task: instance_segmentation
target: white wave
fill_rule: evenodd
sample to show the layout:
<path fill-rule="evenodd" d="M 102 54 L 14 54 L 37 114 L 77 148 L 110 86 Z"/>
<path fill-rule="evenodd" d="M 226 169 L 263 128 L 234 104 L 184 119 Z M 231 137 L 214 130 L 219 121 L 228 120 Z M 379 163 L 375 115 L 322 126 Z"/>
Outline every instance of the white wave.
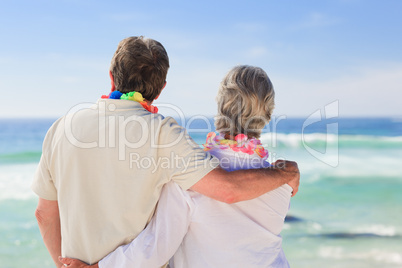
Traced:
<path fill-rule="evenodd" d="M 375 225 L 370 225 L 358 227 L 352 230 L 353 233 L 361 234 L 364 233 L 369 233 L 381 236 L 395 236 L 396 234 L 396 228 L 393 226 L 387 226 L 379 224 L 373 224 Z"/>
<path fill-rule="evenodd" d="M 27 199 L 32 198 L 36 196 L 30 188 L 32 181 L 37 165 L 37 163 L 30 163 L 28 164 L 22 164 L 4 165 L 0 166 L 0 200 L 11 199 Z"/>
<path fill-rule="evenodd" d="M 312 229 L 316 231 L 321 231 L 322 229 L 322 225 L 321 225 L 318 223 L 313 222 L 311 225 Z"/>
<path fill-rule="evenodd" d="M 366 152 L 363 152 L 359 155 L 347 155 L 341 154 L 339 157 L 340 161 L 339 167 L 333 171 L 332 175 L 337 176 L 335 177 L 353 178 L 377 177 L 382 178 L 386 177 L 391 178 L 397 178 L 402 179 L 402 167 L 400 164 L 400 160 L 402 156 L 402 152 L 400 152 L 396 155 L 392 154 L 384 155 L 380 155 L 370 154 Z"/>
<path fill-rule="evenodd" d="M 345 253 L 344 254 L 344 250 L 342 247 L 324 246 L 326 247 L 321 247 L 319 250 L 319 256 L 320 256 L 324 258 L 328 258 L 341 259 Z"/>
<path fill-rule="evenodd" d="M 373 141 L 392 142 L 402 142 L 402 136 L 382 136 L 362 135 L 339 135 L 340 139 L 344 140 L 357 141 Z"/>
<path fill-rule="evenodd" d="M 402 143 L 402 136 L 389 137 L 389 136 L 358 135 L 339 135 L 327 133 L 311 133 L 307 134 L 293 133 L 289 134 L 279 133 L 273 133 L 271 132 L 262 134 L 261 138 L 262 142 L 270 146 L 275 147 L 279 144 L 283 144 L 290 147 L 298 147 L 303 146 L 303 142 L 307 143 L 320 142 L 332 144 L 338 142 L 351 142 L 367 144 L 369 146 L 370 142 L 397 143 Z"/>
<path fill-rule="evenodd" d="M 286 140 L 287 144 L 286 148 L 269 148 L 270 155 L 268 160 L 272 162 L 278 159 L 287 159 L 296 161 L 298 163 L 302 178 L 304 183 L 313 183 L 329 177 L 340 179 L 357 179 L 357 180 L 376 177 L 381 178 L 386 178 L 396 180 L 402 180 L 402 166 L 399 161 L 402 159 L 402 149 L 383 150 L 379 150 L 375 148 L 366 148 L 362 146 L 361 148 L 342 148 L 334 151 L 326 150 L 325 160 L 338 163 L 336 167 L 330 165 L 310 153 L 302 147 L 300 134 L 277 134 L 278 140 Z M 324 139 L 323 134 L 308 134 L 310 139 Z M 393 140 L 402 140 L 402 137 L 384 137 L 384 139 Z M 263 142 L 268 143 L 265 135 Z M 381 137 L 376 138 L 381 139 Z"/>
<path fill-rule="evenodd" d="M 363 260 L 372 262 L 376 262 L 379 264 L 402 264 L 402 253 L 397 251 L 391 251 L 384 249 L 374 248 L 367 251 L 361 252 L 354 252 L 346 251 L 343 247 L 337 246 L 336 247 L 332 246 L 324 246 L 320 248 L 318 253 L 320 257 L 324 258 L 333 259 L 340 259 Z"/>
<path fill-rule="evenodd" d="M 279 144 L 285 144 L 290 147 L 299 147 L 301 143 L 301 135 L 295 133 L 291 134 L 271 133 L 265 133 L 261 135 L 261 140 L 263 144 L 268 144 L 269 147 L 275 147 Z"/>
<path fill-rule="evenodd" d="M 402 181 L 402 165 L 400 164 L 402 157 L 402 150 L 393 152 L 387 152 L 387 154 L 375 154 L 375 151 L 367 151 L 363 150 L 359 152 L 347 152 L 341 151 L 337 154 L 330 155 L 329 157 L 338 158 L 339 162 L 337 167 L 330 166 L 311 155 L 306 151 L 296 150 L 298 151 L 292 151 L 288 149 L 280 149 L 275 152 L 271 149 L 268 161 L 272 162 L 277 160 L 279 158 L 292 160 L 297 162 L 299 167 L 303 183 L 314 183 L 329 178 L 335 179 L 358 180 L 364 180 L 368 178 L 388 179 L 391 180 Z"/>

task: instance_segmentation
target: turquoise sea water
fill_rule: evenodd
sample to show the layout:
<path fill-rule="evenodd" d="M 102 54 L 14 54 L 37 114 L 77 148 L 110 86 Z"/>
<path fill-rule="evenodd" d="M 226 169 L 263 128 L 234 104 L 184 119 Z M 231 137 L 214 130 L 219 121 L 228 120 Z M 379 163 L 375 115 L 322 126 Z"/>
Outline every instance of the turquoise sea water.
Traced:
<path fill-rule="evenodd" d="M 336 118 L 331 120 L 319 122 L 303 127 L 304 119 L 285 119 L 268 126 L 261 139 L 270 152 L 270 160 L 284 158 L 297 161 L 301 172 L 301 184 L 298 195 L 292 199 L 289 219 L 282 234 L 285 253 L 292 268 L 339 267 L 351 268 L 368 267 L 402 267 L 402 120 L 389 118 L 365 118 L 343 119 Z M 37 199 L 30 189 L 30 183 L 41 153 L 41 146 L 45 133 L 55 119 L 22 119 L 14 120 L 0 119 L 0 267 L 54 267 L 41 238 L 34 215 Z M 204 142 L 205 136 L 209 130 L 206 123 L 201 120 L 188 124 L 180 122 L 192 129 L 191 136 L 200 144 Z"/>

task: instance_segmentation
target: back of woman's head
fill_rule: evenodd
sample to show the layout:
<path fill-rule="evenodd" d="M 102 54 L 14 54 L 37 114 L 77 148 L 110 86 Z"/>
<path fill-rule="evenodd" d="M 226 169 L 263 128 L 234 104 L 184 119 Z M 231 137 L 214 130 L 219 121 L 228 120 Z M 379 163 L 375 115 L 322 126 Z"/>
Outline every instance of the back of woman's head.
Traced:
<path fill-rule="evenodd" d="M 251 137 L 259 138 L 263 127 L 270 121 L 271 116 L 274 106 L 274 99 L 275 93 L 272 84 L 265 71 L 258 67 L 244 65 L 232 68 L 221 82 L 217 97 L 218 113 L 215 119 L 215 127 L 218 132 L 225 134 L 235 135 L 241 133 L 245 134 Z"/>

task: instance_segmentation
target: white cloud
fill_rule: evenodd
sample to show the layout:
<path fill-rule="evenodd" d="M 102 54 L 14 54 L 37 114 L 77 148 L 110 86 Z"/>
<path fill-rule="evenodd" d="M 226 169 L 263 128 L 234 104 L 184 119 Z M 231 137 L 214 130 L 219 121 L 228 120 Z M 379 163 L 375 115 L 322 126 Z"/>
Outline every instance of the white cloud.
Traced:
<path fill-rule="evenodd" d="M 101 57 L 91 58 L 87 56 L 81 55 L 65 55 L 57 53 L 49 53 L 42 57 L 42 65 L 52 66 L 59 69 L 63 68 L 67 68 L 73 70 L 77 70 L 77 73 L 84 71 L 107 71 L 109 67 L 110 61 L 112 56 L 108 57 Z M 40 57 L 42 55 L 37 55 Z"/>
<path fill-rule="evenodd" d="M 249 49 L 245 52 L 245 57 L 248 58 L 259 58 L 268 55 L 268 49 L 262 46 L 256 46 Z"/>
<path fill-rule="evenodd" d="M 391 66 L 374 69 L 368 69 L 365 67 L 361 67 L 358 72 L 340 77 L 317 82 L 303 81 L 296 81 L 290 77 L 282 77 L 275 79 L 276 99 L 276 114 L 287 114 L 293 116 L 305 116 L 310 114 L 335 100 L 339 100 L 339 110 L 341 116 L 385 116 L 402 115 L 402 110 L 400 106 L 402 95 L 402 66 L 389 65 Z"/>
<path fill-rule="evenodd" d="M 336 18 L 319 12 L 312 12 L 305 18 L 296 25 L 293 26 L 294 30 L 304 29 L 313 28 L 317 28 L 329 26 L 341 23 L 342 20 L 340 18 Z"/>
<path fill-rule="evenodd" d="M 230 67 L 224 63 L 215 60 L 205 59 L 198 59 L 195 63 L 176 58 L 174 67 L 169 71 L 168 78 L 168 83 L 160 98 L 155 102 L 155 106 L 159 103 L 168 103 L 176 105 L 182 110 L 185 115 L 193 115 L 197 114 L 208 115 L 213 115 L 216 111 L 215 97 L 220 83 L 223 77 Z"/>
<path fill-rule="evenodd" d="M 65 113 L 71 106 L 84 101 L 94 101 L 101 95 L 106 93 L 110 90 L 110 86 L 108 75 L 109 59 L 83 57 L 75 56 L 70 57 L 60 54 L 50 54 L 46 55 L 39 55 L 33 58 L 4 58 L 0 60 L 9 63 L 4 66 L 0 66 L 0 92 L 3 96 L 0 108 L 0 117 L 50 117 L 59 116 Z"/>
<path fill-rule="evenodd" d="M 380 67 L 380 64 L 370 64 L 378 68 L 357 67 L 344 70 L 343 75 L 320 81 L 311 81 L 302 79 L 296 80 L 290 76 L 269 74 L 273 81 L 276 92 L 276 115 L 300 116 L 305 117 L 328 104 L 339 99 L 339 108 L 340 116 L 385 116 L 402 115 L 402 111 L 399 100 L 402 99 L 402 65 L 385 64 Z M 197 60 L 197 66 L 190 64 L 184 60 L 177 62 L 174 68 L 169 74 L 167 90 L 158 101 L 171 103 L 180 106 L 186 115 L 202 114 L 207 115 L 213 115 L 216 111 L 215 98 L 219 84 L 225 74 L 232 66 L 226 63 L 209 60 Z"/>
<path fill-rule="evenodd" d="M 1 62 L 6 63 L 0 70 L 0 90 L 3 97 L 3 102 L 0 108 L 0 116 L 56 116 L 64 114 L 71 106 L 84 101 L 95 101 L 101 94 L 105 94 L 109 90 L 110 84 L 107 73 L 110 59 L 70 57 L 55 54 L 51 54 L 39 59 L 30 59 L 0 58 Z M 351 67 L 342 71 L 343 75 L 326 79 L 312 81 L 307 78 L 294 79 L 291 74 L 270 72 L 276 91 L 276 115 L 285 114 L 291 116 L 307 116 L 331 102 L 339 99 L 339 109 L 341 116 L 385 116 L 402 115 L 400 105 L 402 97 L 402 64 L 381 63 L 376 62 L 365 65 L 374 67 Z M 173 55 L 171 63 L 172 67 L 168 75 L 168 86 L 157 103 L 170 103 L 179 106 L 186 115 L 202 114 L 207 115 L 213 115 L 216 111 L 215 98 L 219 84 L 225 74 L 235 63 L 196 55 L 190 59 L 186 56 Z M 255 47 L 250 49 L 254 56 L 263 56 L 268 51 L 263 47 Z M 17 92 L 25 98 L 16 97 L 8 92 Z M 58 69 L 60 65 L 64 65 L 62 69 Z"/>
<path fill-rule="evenodd" d="M 135 21 L 140 22 L 148 21 L 152 20 L 153 16 L 151 14 L 143 12 L 129 12 L 125 13 L 123 12 L 119 12 L 121 13 L 116 13 L 106 14 L 105 17 L 112 21 L 117 22 L 131 22 Z"/>
<path fill-rule="evenodd" d="M 246 22 L 242 22 L 240 23 L 236 23 L 235 25 L 235 29 L 246 32 L 253 32 L 251 33 L 257 32 L 261 32 L 265 30 L 266 30 L 267 26 L 266 25 L 261 23 Z"/>

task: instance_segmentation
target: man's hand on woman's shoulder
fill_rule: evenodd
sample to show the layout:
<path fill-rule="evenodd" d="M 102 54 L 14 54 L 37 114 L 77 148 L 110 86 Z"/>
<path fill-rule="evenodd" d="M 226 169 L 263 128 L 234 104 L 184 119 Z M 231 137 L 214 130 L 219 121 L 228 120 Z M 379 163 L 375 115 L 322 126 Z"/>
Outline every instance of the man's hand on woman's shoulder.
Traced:
<path fill-rule="evenodd" d="M 276 168 L 281 170 L 287 174 L 291 175 L 291 180 L 287 183 L 293 188 L 292 197 L 295 196 L 298 191 L 299 186 L 300 182 L 300 174 L 299 169 L 297 163 L 293 161 L 283 160 L 277 160 L 276 162 L 272 163 L 272 168 Z"/>
<path fill-rule="evenodd" d="M 59 257 L 59 261 L 66 267 L 75 268 L 99 268 L 98 263 L 91 265 L 89 265 L 79 260 L 70 258 L 65 258 Z"/>

